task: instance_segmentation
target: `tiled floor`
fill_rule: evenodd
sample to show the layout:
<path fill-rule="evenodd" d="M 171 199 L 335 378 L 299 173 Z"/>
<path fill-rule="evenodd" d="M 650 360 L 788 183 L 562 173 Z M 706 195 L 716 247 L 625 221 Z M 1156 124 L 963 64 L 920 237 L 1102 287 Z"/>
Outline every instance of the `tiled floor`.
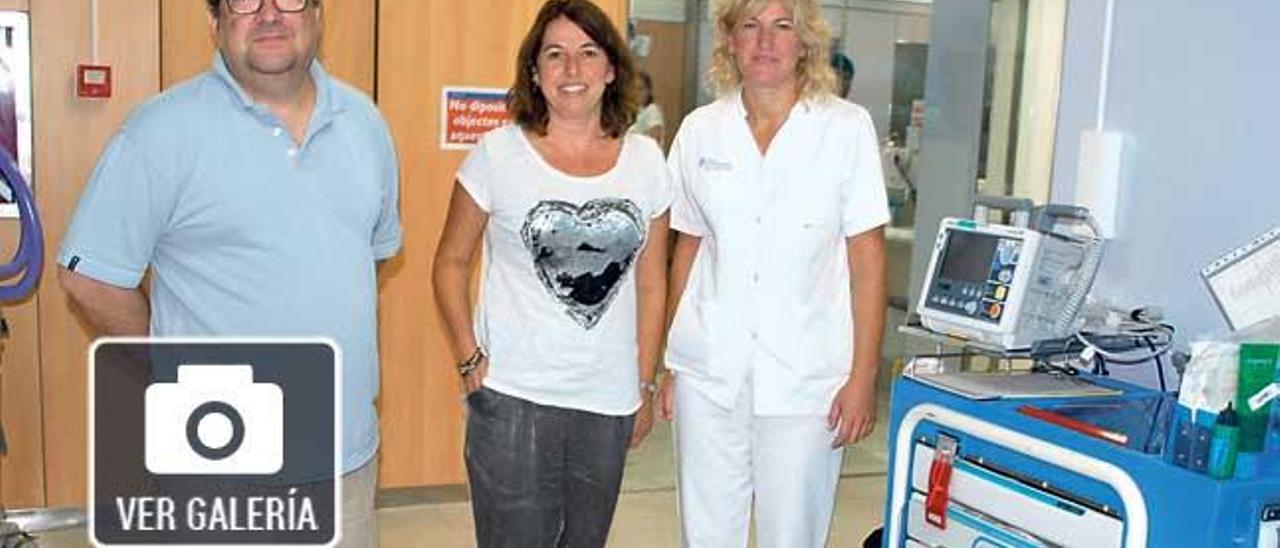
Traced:
<path fill-rule="evenodd" d="M 378 510 L 382 548 L 446 548 L 474 546 L 470 506 L 463 502 L 386 508 Z M 621 497 L 608 546 L 612 548 L 662 548 L 679 546 L 678 529 L 674 491 L 669 489 L 629 492 Z M 845 476 L 840 483 L 829 546 L 856 547 L 871 529 L 879 525 L 883 511 L 885 484 L 883 475 L 861 477 Z M 49 548 L 68 548 L 88 546 L 84 529 L 42 535 L 38 540 L 39 546 Z"/>
<path fill-rule="evenodd" d="M 466 503 L 443 504 L 379 510 L 383 548 L 433 547 L 474 547 L 470 509 Z M 621 498 L 608 546 L 612 548 L 662 548 L 679 546 L 678 527 L 673 489 L 626 493 Z M 884 477 L 879 475 L 868 477 L 845 477 L 840 483 L 834 521 L 829 546 L 857 547 L 869 531 L 879 524 L 883 510 L 884 492 Z"/>

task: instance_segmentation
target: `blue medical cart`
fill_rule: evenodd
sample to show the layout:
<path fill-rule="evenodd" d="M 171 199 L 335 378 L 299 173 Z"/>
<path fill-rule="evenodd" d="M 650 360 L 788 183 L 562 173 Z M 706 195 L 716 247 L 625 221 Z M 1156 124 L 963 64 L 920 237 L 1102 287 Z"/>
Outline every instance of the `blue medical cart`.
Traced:
<path fill-rule="evenodd" d="M 909 376 L 894 382 L 891 407 L 890 460 L 884 534 L 885 547 L 1025 547 L 1048 546 L 1123 547 L 1250 547 L 1280 548 L 1280 477 L 1220 480 L 1171 464 L 1165 454 L 1172 399 L 1161 393 L 1099 377 L 1089 381 L 1119 390 L 1119 395 L 1082 397 L 975 400 L 943 390 Z M 1121 434 L 1128 440 L 1123 445 L 1027 415 L 1018 408 L 1025 405 L 1093 425 L 1103 432 Z M 931 492 L 930 477 L 939 448 L 954 444 L 955 454 L 943 495 Z M 940 514 L 945 514 L 944 526 L 938 526 Z"/>

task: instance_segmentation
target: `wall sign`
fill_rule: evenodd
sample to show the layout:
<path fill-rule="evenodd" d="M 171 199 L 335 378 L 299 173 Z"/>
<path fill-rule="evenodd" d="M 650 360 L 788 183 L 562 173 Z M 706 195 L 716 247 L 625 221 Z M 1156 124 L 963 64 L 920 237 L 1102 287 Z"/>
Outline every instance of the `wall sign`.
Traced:
<path fill-rule="evenodd" d="M 511 122 L 506 106 L 507 89 L 493 88 L 453 87 L 445 86 L 442 91 L 440 147 L 446 150 L 466 150 L 472 148 L 483 134 Z"/>

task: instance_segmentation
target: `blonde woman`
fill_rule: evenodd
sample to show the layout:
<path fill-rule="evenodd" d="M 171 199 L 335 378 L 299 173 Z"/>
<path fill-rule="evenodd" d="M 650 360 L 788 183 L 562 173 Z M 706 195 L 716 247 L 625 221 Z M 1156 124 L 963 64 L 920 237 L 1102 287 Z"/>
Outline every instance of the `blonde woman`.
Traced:
<path fill-rule="evenodd" d="M 718 100 L 689 114 L 676 136 L 668 162 L 677 189 L 670 224 L 678 233 L 671 274 L 672 299 L 679 300 L 665 358 L 671 372 L 661 392 L 661 415 L 675 420 L 682 530 L 686 547 L 746 547 L 753 504 L 759 547 L 819 547 L 826 544 L 843 447 L 869 436 L 875 424 L 875 381 L 884 326 L 885 278 L 883 227 L 889 217 L 872 120 L 865 109 L 836 97 L 828 57 L 829 31 L 816 0 L 721 0 L 716 7 L 712 78 L 719 92 Z"/>

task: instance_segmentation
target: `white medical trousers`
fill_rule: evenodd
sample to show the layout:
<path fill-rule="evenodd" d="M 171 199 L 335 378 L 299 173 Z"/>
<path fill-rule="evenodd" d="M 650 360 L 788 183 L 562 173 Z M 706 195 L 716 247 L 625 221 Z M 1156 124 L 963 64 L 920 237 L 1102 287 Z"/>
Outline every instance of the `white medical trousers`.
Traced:
<path fill-rule="evenodd" d="M 757 545 L 761 548 L 800 548 L 825 546 L 830 525 L 843 450 L 830 447 L 835 434 L 827 429 L 826 416 L 760 416 L 753 413 L 751 383 L 742 389 L 733 410 L 717 405 L 694 385 L 699 382 L 685 375 L 676 383 L 675 424 L 679 501 L 683 543 L 686 548 L 746 548 L 753 503 L 755 512 Z"/>

